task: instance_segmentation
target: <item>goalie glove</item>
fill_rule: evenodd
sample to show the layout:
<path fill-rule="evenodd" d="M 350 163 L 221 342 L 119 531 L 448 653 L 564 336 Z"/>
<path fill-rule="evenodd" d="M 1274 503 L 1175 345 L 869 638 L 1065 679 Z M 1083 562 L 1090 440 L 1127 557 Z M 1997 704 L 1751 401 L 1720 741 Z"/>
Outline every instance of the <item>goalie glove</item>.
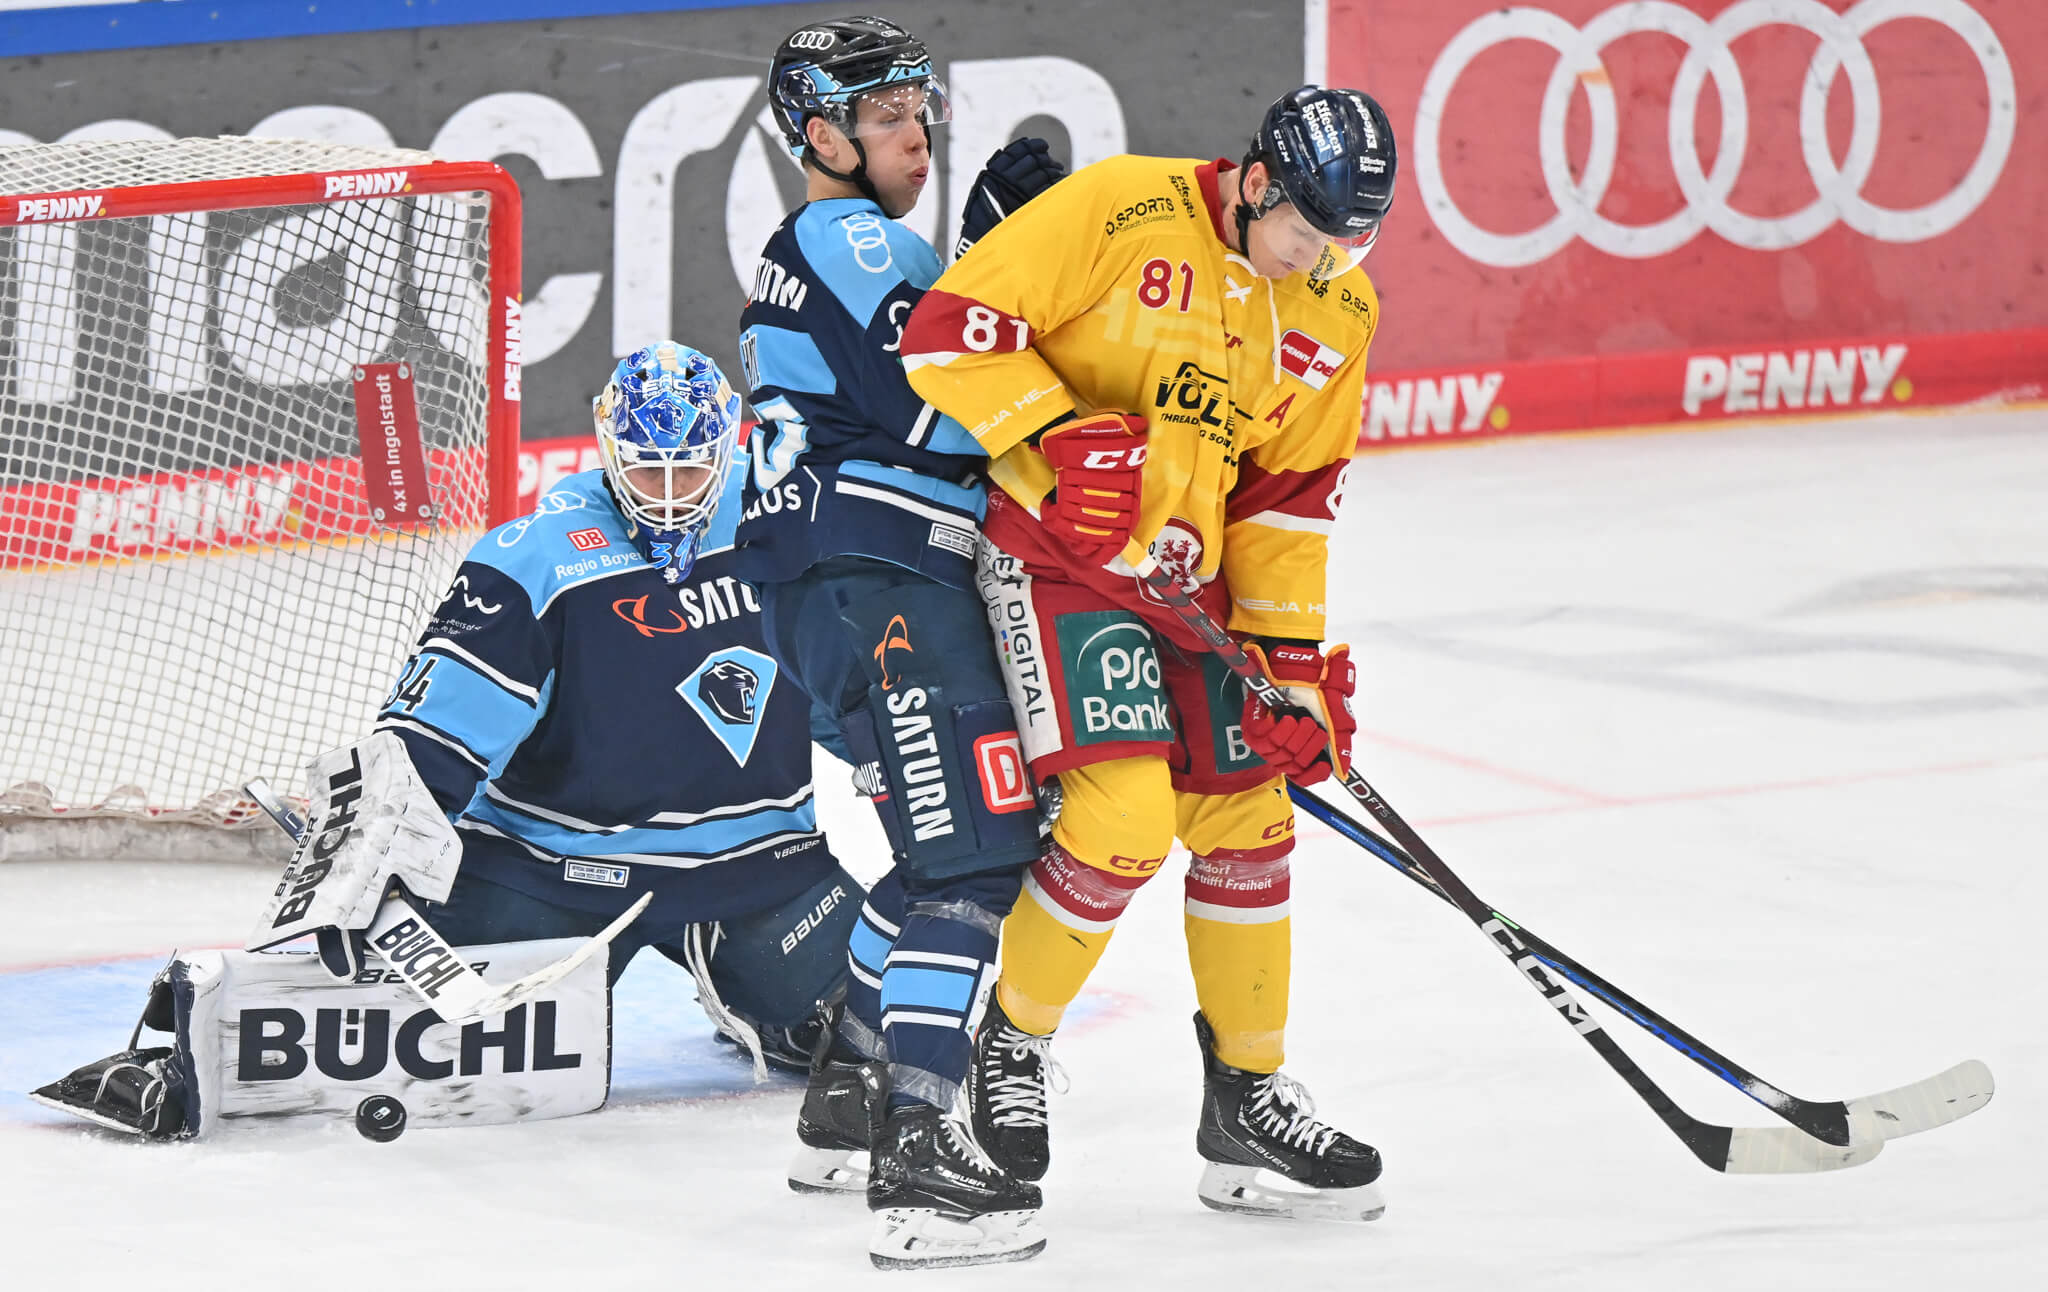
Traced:
<path fill-rule="evenodd" d="M 1064 165 L 1050 154 L 1048 142 L 1039 137 L 1018 138 L 992 154 L 971 188 L 963 207 L 961 233 L 953 252 L 956 260 L 1006 217 L 1067 174 Z"/>
<path fill-rule="evenodd" d="M 393 885 L 425 901 L 442 902 L 448 898 L 461 856 L 460 840 L 415 769 L 401 739 L 387 731 L 377 731 L 357 744 L 322 756 L 307 766 L 307 782 L 312 799 L 307 827 L 257 927 L 245 945 L 252 951 L 315 933 L 324 966 L 337 978 L 351 978 L 363 959 L 362 931 L 370 928 Z"/>
<path fill-rule="evenodd" d="M 1103 564 L 1120 554 L 1137 520 L 1141 500 L 1142 470 L 1147 454 L 1148 434 L 1144 417 L 1112 411 L 1105 411 L 1063 422 L 1042 432 L 1037 445 L 1057 475 L 1053 492 L 1041 506 L 1040 522 L 1061 543 L 1090 564 Z"/>
<path fill-rule="evenodd" d="M 1344 645 L 1327 654 L 1303 643 L 1277 643 L 1266 649 L 1251 641 L 1243 649 L 1292 703 L 1276 712 L 1248 692 L 1242 714 L 1242 734 L 1247 745 L 1278 772 L 1302 786 L 1325 780 L 1333 767 L 1348 773 L 1355 722 L 1348 703 L 1355 690 L 1355 668 Z"/>

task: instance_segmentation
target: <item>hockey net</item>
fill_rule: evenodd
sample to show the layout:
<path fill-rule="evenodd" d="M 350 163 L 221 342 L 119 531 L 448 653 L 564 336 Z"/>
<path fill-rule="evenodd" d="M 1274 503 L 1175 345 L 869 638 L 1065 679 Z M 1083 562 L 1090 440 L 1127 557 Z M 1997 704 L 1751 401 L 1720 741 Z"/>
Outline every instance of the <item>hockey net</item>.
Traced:
<path fill-rule="evenodd" d="M 519 218 L 517 187 L 495 165 L 441 162 L 424 153 L 289 141 L 224 138 L 0 147 L 0 857 L 124 846 L 147 853 L 166 830 L 108 831 L 109 821 L 178 826 L 179 851 L 237 851 L 222 827 L 270 830 L 239 787 L 258 775 L 295 794 L 307 759 L 364 735 L 419 629 L 475 537 L 514 510 L 517 485 Z M 83 848 L 37 822 L 95 822 Z M 397 466 L 401 441 L 416 441 L 408 475 Z"/>

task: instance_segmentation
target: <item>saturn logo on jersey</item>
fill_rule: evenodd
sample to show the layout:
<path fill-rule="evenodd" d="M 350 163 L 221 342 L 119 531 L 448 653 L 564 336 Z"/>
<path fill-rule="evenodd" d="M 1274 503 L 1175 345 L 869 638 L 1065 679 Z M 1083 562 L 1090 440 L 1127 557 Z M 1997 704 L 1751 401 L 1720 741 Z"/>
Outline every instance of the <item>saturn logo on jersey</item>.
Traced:
<path fill-rule="evenodd" d="M 892 617 L 885 629 L 882 639 L 873 652 L 881 674 L 881 685 L 883 690 L 890 691 L 901 676 L 891 676 L 889 653 L 892 649 L 914 654 L 914 649 L 908 637 L 906 621 L 901 614 Z"/>
<path fill-rule="evenodd" d="M 644 637 L 652 638 L 658 634 L 675 634 L 687 631 L 689 626 L 680 612 L 672 607 L 665 607 L 656 614 L 665 612 L 675 622 L 670 626 L 648 621 L 645 607 L 649 593 L 639 597 L 617 599 L 612 604 L 613 613 L 630 624 Z"/>

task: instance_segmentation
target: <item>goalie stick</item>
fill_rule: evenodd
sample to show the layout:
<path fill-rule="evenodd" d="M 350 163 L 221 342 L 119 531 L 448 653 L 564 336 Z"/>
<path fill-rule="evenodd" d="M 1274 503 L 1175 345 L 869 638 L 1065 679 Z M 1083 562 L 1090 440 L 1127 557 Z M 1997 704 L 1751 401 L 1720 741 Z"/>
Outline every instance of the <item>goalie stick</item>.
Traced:
<path fill-rule="evenodd" d="M 1338 773 L 1339 782 L 1393 836 L 1437 889 L 1474 923 L 1572 1027 L 1703 1164 L 1723 1173 L 1802 1173 L 1842 1169 L 1869 1161 L 1884 1147 L 1883 1115 L 1875 1102 L 1859 1100 L 1844 1106 L 1849 1134 L 1847 1144 L 1831 1144 L 1798 1130 L 1725 1126 L 1701 1121 L 1682 1110 L 1629 1056 L 1511 927 L 1467 886 L 1354 767 Z M 1248 691 L 1270 707 L 1297 708 L 1175 577 L 1134 540 L 1125 542 L 1120 559 L 1244 684 Z M 1981 1073 L 1988 1096 L 1989 1069 L 1967 1063 L 1945 1075 L 1966 1082 Z M 1911 1114 L 1934 1125 L 1924 1108 Z M 1910 1086 L 1879 1099 L 1919 1090 Z"/>
<path fill-rule="evenodd" d="M 410 901 L 402 885 L 394 882 L 384 896 L 366 936 L 369 947 L 395 971 L 407 986 L 448 1023 L 459 1024 L 494 1017 L 526 1003 L 581 966 L 629 924 L 651 903 L 652 893 L 644 893 L 629 909 L 567 956 L 503 987 L 495 987 L 461 960 Z M 244 784 L 245 793 L 297 842 L 304 835 L 306 823 L 260 778 Z M 439 968 L 417 973 L 415 966 L 431 963 Z"/>
<path fill-rule="evenodd" d="M 1811 1101 L 1789 1094 L 1733 1062 L 1495 908 L 1491 917 L 1515 935 L 1532 955 L 1675 1050 L 1789 1122 L 1802 1133 L 1835 1145 L 1849 1145 L 1860 1110 L 1872 1114 L 1884 1140 L 1927 1131 L 1972 1113 L 1989 1101 L 1995 1088 L 1987 1065 L 1974 1059 L 1917 1082 L 1879 1094 L 1833 1102 Z M 1409 855 L 1333 805 L 1303 787 L 1289 783 L 1291 799 L 1312 816 L 1449 903 L 1451 899 Z"/>

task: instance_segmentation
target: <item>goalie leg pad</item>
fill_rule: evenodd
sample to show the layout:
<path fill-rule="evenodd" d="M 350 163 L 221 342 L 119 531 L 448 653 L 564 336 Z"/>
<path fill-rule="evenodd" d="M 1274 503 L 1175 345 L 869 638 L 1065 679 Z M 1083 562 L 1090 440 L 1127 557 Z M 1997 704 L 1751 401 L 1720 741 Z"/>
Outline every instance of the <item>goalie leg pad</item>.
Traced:
<path fill-rule="evenodd" d="M 335 986 L 304 956 L 238 956 L 219 953 L 219 1052 L 209 1066 L 202 1051 L 194 1055 L 205 1107 L 209 1083 L 219 1083 L 210 1104 L 221 1118 L 305 1112 L 349 1115 L 368 1094 L 388 1094 L 406 1106 L 412 1127 L 536 1120 L 591 1111 L 603 1105 L 609 1087 L 610 1005 L 605 954 L 580 966 L 539 998 L 492 1019 L 452 1027 L 405 992 L 382 966 L 367 967 L 353 983 Z M 465 964 L 514 980 L 553 963 L 576 948 L 577 942 L 565 939 L 461 948 Z"/>
<path fill-rule="evenodd" d="M 759 1054 L 765 1063 L 787 1071 L 808 1072 L 812 1051 L 829 1024 L 828 1012 L 846 993 L 848 962 L 845 953 L 863 890 L 846 870 L 837 867 L 812 887 L 766 911 L 692 927 L 680 942 L 656 944 L 657 951 L 689 971 L 698 983 L 699 997 L 723 1038 Z"/>
<path fill-rule="evenodd" d="M 710 976 L 725 1003 L 758 1026 L 791 1027 L 815 1017 L 821 1004 L 842 994 L 848 968 L 845 953 L 863 896 L 863 888 L 842 868 L 837 868 L 811 888 L 768 911 L 720 922 L 722 937 L 710 963 Z"/>
<path fill-rule="evenodd" d="M 224 951 L 175 958 L 166 975 L 175 1043 L 114 1056 L 44 1088 L 42 1101 L 106 1125 L 161 1137 L 176 1115 L 185 1122 L 176 1134 L 207 1135 L 229 1118 L 308 1114 L 350 1117 L 363 1099 L 376 1093 L 399 1099 L 414 1127 L 538 1120 L 592 1111 L 604 1104 L 609 1088 L 610 1002 L 603 954 L 584 963 L 539 998 L 499 1016 L 459 1027 L 447 1024 L 399 985 L 391 969 L 367 966 L 351 982 L 337 983 L 311 954 Z M 466 963 L 513 979 L 547 966 L 574 949 L 576 941 L 554 940 L 461 948 Z"/>

